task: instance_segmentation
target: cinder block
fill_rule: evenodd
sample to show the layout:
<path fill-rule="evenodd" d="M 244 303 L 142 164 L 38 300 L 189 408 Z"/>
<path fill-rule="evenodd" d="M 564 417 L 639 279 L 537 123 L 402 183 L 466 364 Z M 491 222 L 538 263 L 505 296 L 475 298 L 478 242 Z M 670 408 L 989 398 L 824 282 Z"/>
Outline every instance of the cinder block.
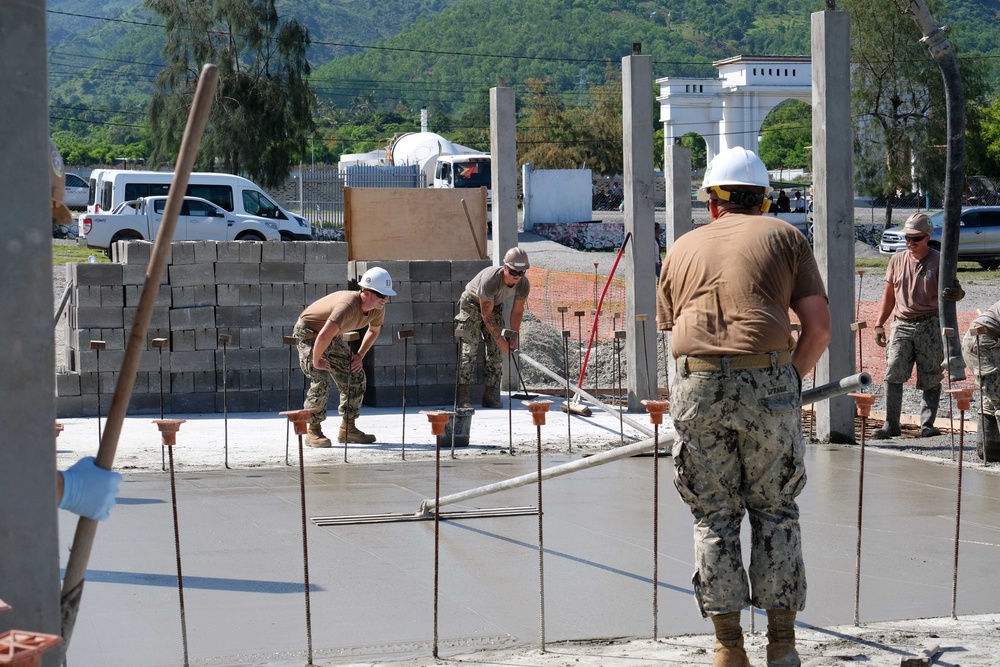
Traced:
<path fill-rule="evenodd" d="M 171 399 L 172 414 L 212 413 L 217 412 L 216 405 L 216 393 L 203 393 L 185 392 L 172 394 Z M 190 442 L 196 441 L 197 436 L 192 434 Z M 181 438 L 185 437 L 185 432 L 181 431 Z"/>
<path fill-rule="evenodd" d="M 456 299 L 454 293 L 455 282 L 450 281 L 431 281 L 430 288 L 431 292 L 430 297 L 431 302 L 442 303 L 454 303 Z"/>
<path fill-rule="evenodd" d="M 452 281 L 461 283 L 463 287 L 482 270 L 492 265 L 491 260 L 459 260 L 451 262 L 451 277 Z"/>
<path fill-rule="evenodd" d="M 260 391 L 246 391 L 240 390 L 238 391 L 229 392 L 225 399 L 228 403 L 228 411 L 232 413 L 253 412 L 260 412 Z M 224 398 L 222 392 L 215 393 L 215 412 L 222 412 Z M 231 442 L 230 447 L 238 447 L 237 443 Z"/>
<path fill-rule="evenodd" d="M 413 319 L 416 321 L 433 324 L 447 322 L 453 320 L 454 305 L 449 302 L 443 303 L 413 303 Z"/>
<path fill-rule="evenodd" d="M 396 283 L 405 283 L 411 281 L 410 270 L 410 261 L 406 260 L 384 260 L 382 261 L 369 263 L 369 268 L 372 266 L 378 266 L 388 271 L 393 280 L 394 286 L 396 290 Z"/>
<path fill-rule="evenodd" d="M 125 301 L 124 305 L 127 307 L 138 307 L 144 287 L 143 283 L 138 285 L 125 285 Z M 155 306 L 171 307 L 172 301 L 172 295 L 170 285 L 164 282 L 160 286 L 156 293 Z"/>
<path fill-rule="evenodd" d="M 218 262 L 215 266 L 215 275 L 217 284 L 231 284 L 240 285 L 259 284 L 260 280 L 260 265 L 235 262 Z"/>
<path fill-rule="evenodd" d="M 75 295 L 74 302 L 77 307 L 101 307 L 101 286 L 83 286 L 75 288 Z"/>
<path fill-rule="evenodd" d="M 195 264 L 195 257 L 194 242 L 180 241 L 175 241 L 171 244 L 172 256 L 170 264 L 173 267 L 186 266 Z"/>
<path fill-rule="evenodd" d="M 385 306 L 384 321 L 384 326 L 390 326 L 394 329 L 405 328 L 410 328 L 404 325 L 414 322 L 414 317 L 412 304 L 408 303 L 399 303 L 391 302 Z"/>
<path fill-rule="evenodd" d="M 160 398 L 157 389 L 157 393 L 150 393 L 134 394 L 130 397 L 128 413 L 133 415 L 137 414 L 160 415 Z M 163 408 L 164 416 L 171 414 L 170 396 L 165 394 Z"/>
<path fill-rule="evenodd" d="M 217 261 L 217 255 L 218 241 L 197 241 L 192 243 L 194 254 L 194 262 L 199 264 L 214 263 Z"/>
<path fill-rule="evenodd" d="M 170 311 L 168 307 L 155 306 L 150 315 L 150 321 L 148 326 L 152 328 L 163 329 L 169 328 L 169 323 Z M 130 330 L 134 323 L 138 308 L 122 308 L 123 320 L 123 326 Z"/>
<path fill-rule="evenodd" d="M 410 280 L 415 282 L 420 281 L 451 281 L 451 262 L 440 260 L 424 260 L 422 261 L 411 261 L 410 266 Z"/>
<path fill-rule="evenodd" d="M 278 391 L 272 391 L 264 390 L 256 393 L 259 399 L 259 412 L 272 412 L 276 413 L 290 409 L 297 409 L 302 406 L 303 402 L 302 391 L 296 392 L 293 387 L 292 395 L 288 398 L 284 390 Z"/>
<path fill-rule="evenodd" d="M 202 351 L 174 351 L 171 355 L 171 368 L 174 374 L 183 374 L 192 373 L 214 368 L 214 358 L 215 352 L 210 350 Z"/>
<path fill-rule="evenodd" d="M 241 391 L 254 390 L 260 391 L 261 387 L 261 372 L 259 368 L 241 369 L 237 370 L 239 387 Z"/>
<path fill-rule="evenodd" d="M 314 284 L 305 284 L 305 302 L 307 305 L 333 292 L 343 289 L 343 287 L 338 287 L 334 285 Z"/>
<path fill-rule="evenodd" d="M 239 290 L 240 298 L 240 306 L 261 306 L 261 286 L 256 284 L 250 284 L 248 285 L 241 285 Z"/>
<path fill-rule="evenodd" d="M 125 350 L 125 329 L 102 329 L 100 332 L 100 336 L 99 340 L 104 340 L 108 350 Z"/>
<path fill-rule="evenodd" d="M 328 252 L 328 248 L 335 242 L 315 241 L 305 244 L 305 263 L 322 264 L 329 262 Z"/>
<path fill-rule="evenodd" d="M 227 307 L 220 306 L 215 309 L 215 324 L 221 328 L 225 327 L 238 328 L 259 327 L 261 322 L 260 313 L 261 308 L 257 306 L 249 306 Z"/>
<path fill-rule="evenodd" d="M 243 242 L 236 242 L 229 241 L 225 242 L 220 242 L 217 247 L 217 263 L 236 263 L 240 262 L 240 246 Z"/>
<path fill-rule="evenodd" d="M 225 363 L 227 369 L 241 370 L 246 369 L 250 369 L 259 370 L 260 362 L 259 350 L 255 349 L 234 349 L 230 347 L 227 351 Z M 223 352 L 220 344 L 219 349 L 214 352 L 214 368 L 220 372 L 223 367 Z"/>
<path fill-rule="evenodd" d="M 132 393 L 135 394 L 143 394 L 149 392 L 149 372 L 137 372 L 134 377 Z"/>
<path fill-rule="evenodd" d="M 278 306 L 285 305 L 284 296 L 284 288 L 294 286 L 265 284 L 260 286 L 260 305 L 265 306 Z M 305 294 L 305 286 L 303 286 L 303 295 Z M 305 304 L 303 296 L 303 305 Z"/>
<path fill-rule="evenodd" d="M 194 330 L 195 341 L 194 350 L 213 350 L 220 346 L 218 338 L 218 328 L 210 327 L 212 328 L 198 329 Z M 235 342 L 228 344 L 231 346 L 235 344 Z"/>
<path fill-rule="evenodd" d="M 174 308 L 169 311 L 169 328 L 173 331 L 185 329 L 209 328 L 216 326 L 216 311 L 228 310 L 222 307 L 216 308 L 209 306 L 204 307 L 186 308 Z M 220 321 L 219 326 L 227 326 L 229 325 Z"/>
<path fill-rule="evenodd" d="M 402 388 L 385 386 L 379 387 L 369 385 L 366 388 L 363 404 L 373 407 L 393 407 L 402 405 Z M 413 405 L 416 397 L 408 393 L 407 401 L 409 405 Z"/>
<path fill-rule="evenodd" d="M 305 264 L 303 271 L 303 281 L 307 283 L 334 283 L 346 281 L 346 272 L 343 264 Z"/>
<path fill-rule="evenodd" d="M 194 286 L 171 287 L 171 304 L 173 308 L 187 308 L 205 306 L 212 306 L 216 305 L 216 294 L 215 285 L 198 285 Z"/>
<path fill-rule="evenodd" d="M 168 279 L 173 288 L 195 285 L 208 285 L 216 283 L 215 270 L 215 264 L 186 264 L 180 265 L 174 264 L 168 268 Z"/>
<path fill-rule="evenodd" d="M 216 304 L 219 306 L 240 306 L 240 285 L 218 284 L 216 287 Z"/>
<path fill-rule="evenodd" d="M 281 262 L 283 263 L 264 263 L 260 265 L 260 281 L 264 284 L 302 284 L 304 281 L 304 264 Z"/>
<path fill-rule="evenodd" d="M 374 367 L 403 365 L 404 345 L 403 341 L 395 341 L 394 345 L 377 345 L 372 348 L 366 356 L 366 361 L 369 357 Z M 416 354 L 415 349 L 412 339 L 405 351 L 408 358 L 408 363 L 414 363 Z"/>
<path fill-rule="evenodd" d="M 196 350 L 197 337 L 194 329 L 185 329 L 183 330 L 177 330 L 172 332 L 171 341 L 172 352 L 191 352 Z"/>
<path fill-rule="evenodd" d="M 430 325 L 431 343 L 451 344 L 454 348 L 456 342 L 455 335 L 455 331 L 457 324 L 454 320 L 441 323 L 434 323 Z"/>
<path fill-rule="evenodd" d="M 454 385 L 456 381 L 457 367 L 456 362 L 451 364 L 441 364 L 436 367 L 436 383 L 441 384 L 450 384 Z"/>
<path fill-rule="evenodd" d="M 81 395 L 81 391 L 80 374 L 75 372 L 67 372 L 65 373 L 57 373 L 56 378 L 56 395 L 60 397 L 71 396 L 77 396 Z"/>
<path fill-rule="evenodd" d="M 260 372 L 260 382 L 262 391 L 276 391 L 286 389 L 286 372 L 282 369 L 262 369 Z"/>
<path fill-rule="evenodd" d="M 262 245 L 260 242 L 244 241 L 233 242 L 239 245 L 239 261 L 244 263 L 259 264 L 261 260 Z"/>
<path fill-rule="evenodd" d="M 193 373 L 194 379 L 194 387 L 196 393 L 213 392 L 217 390 L 216 381 L 216 373 L 212 371 L 202 371 Z"/>
<path fill-rule="evenodd" d="M 297 305 L 291 305 L 287 306 L 262 306 L 261 309 L 259 325 L 263 326 L 276 327 L 293 326 L 302 311 L 302 307 Z"/>
<path fill-rule="evenodd" d="M 454 399 L 454 385 L 419 384 L 415 389 L 417 405 L 453 405 Z M 410 393 L 408 390 L 408 401 Z"/>
<path fill-rule="evenodd" d="M 283 342 L 284 335 L 291 335 L 293 325 L 288 325 L 283 327 L 262 327 L 259 329 L 260 333 L 260 347 L 262 351 L 271 350 L 282 350 L 286 347 Z"/>
<path fill-rule="evenodd" d="M 102 351 L 95 351 L 99 372 L 116 372 L 120 370 L 124 359 L 125 351 L 121 349 L 115 350 L 106 349 Z"/>
<path fill-rule="evenodd" d="M 326 262 L 333 264 L 338 264 L 342 266 L 346 275 L 346 267 L 348 260 L 349 249 L 347 242 L 329 242 L 326 247 L 327 252 Z"/>
<path fill-rule="evenodd" d="M 284 252 L 285 243 L 266 243 L 262 245 L 262 263 L 273 262 L 281 262 L 285 261 Z"/>
<path fill-rule="evenodd" d="M 295 374 L 302 375 L 298 368 L 298 358 L 297 347 L 293 345 L 279 347 L 265 347 L 260 350 L 260 368 L 265 369 L 280 370 L 284 371 L 290 368 Z"/>
<path fill-rule="evenodd" d="M 415 346 L 416 350 L 416 358 L 415 362 L 419 364 L 436 365 L 441 364 L 454 363 L 456 356 L 456 345 L 427 343 Z"/>
<path fill-rule="evenodd" d="M 121 285 L 123 272 L 121 264 L 107 263 L 87 263 L 71 263 L 73 273 L 72 278 L 73 283 L 78 286 L 109 285 Z"/>
<path fill-rule="evenodd" d="M 348 264 L 348 277 L 352 280 L 356 280 L 371 267 L 376 266 L 373 261 L 370 265 L 368 260 L 351 260 Z"/>
<path fill-rule="evenodd" d="M 121 308 L 79 307 L 73 309 L 73 314 L 74 320 L 79 328 L 93 329 L 104 328 L 119 328 L 123 327 L 123 312 Z"/>
<path fill-rule="evenodd" d="M 244 330 L 237 328 L 217 328 L 216 331 L 217 336 L 211 349 L 221 349 L 222 346 L 217 337 L 220 334 L 227 334 L 231 336 L 232 340 L 229 344 L 229 349 L 239 349 L 241 346 L 241 335 Z"/>
<path fill-rule="evenodd" d="M 123 244 L 120 248 L 119 253 L 120 259 L 123 264 L 136 265 L 145 265 L 150 262 L 154 245 L 152 241 L 130 241 Z"/>
<path fill-rule="evenodd" d="M 170 379 L 171 395 L 175 396 L 179 396 L 193 393 L 194 389 L 194 373 L 193 372 L 170 372 Z"/>
<path fill-rule="evenodd" d="M 240 334 L 239 339 L 240 343 L 239 347 L 242 349 L 248 349 L 259 350 L 262 346 L 261 338 L 262 334 L 260 327 L 252 327 L 239 329 Z"/>
<path fill-rule="evenodd" d="M 419 303 L 426 303 L 430 302 L 431 298 L 430 283 L 425 281 L 417 282 L 413 281 L 408 284 L 410 294 L 409 301 L 414 304 Z"/>
<path fill-rule="evenodd" d="M 92 363 L 87 365 L 91 368 L 79 372 L 80 390 L 81 395 L 96 395 L 98 383 L 98 373 L 92 370 L 96 365 Z"/>
<path fill-rule="evenodd" d="M 306 259 L 306 247 L 315 242 L 283 242 L 281 245 L 283 249 L 285 262 L 299 263 L 305 263 Z"/>
<path fill-rule="evenodd" d="M 379 365 L 372 369 L 372 373 L 366 370 L 367 379 L 369 385 L 382 386 L 396 386 L 396 381 L 395 366 L 387 366 Z"/>
<path fill-rule="evenodd" d="M 56 396 L 56 415 L 57 419 L 64 419 L 82 417 L 82 396 Z"/>
<path fill-rule="evenodd" d="M 296 306 L 300 308 L 305 307 L 305 289 L 304 285 L 298 284 L 273 285 L 273 287 L 281 289 L 281 299 L 280 303 L 266 305 L 275 305 Z M 308 265 L 305 270 L 308 272 Z"/>
<path fill-rule="evenodd" d="M 412 302 L 412 283 L 405 281 L 397 281 L 393 276 L 393 288 L 397 295 L 392 297 L 391 301 L 393 304 L 410 303 Z"/>

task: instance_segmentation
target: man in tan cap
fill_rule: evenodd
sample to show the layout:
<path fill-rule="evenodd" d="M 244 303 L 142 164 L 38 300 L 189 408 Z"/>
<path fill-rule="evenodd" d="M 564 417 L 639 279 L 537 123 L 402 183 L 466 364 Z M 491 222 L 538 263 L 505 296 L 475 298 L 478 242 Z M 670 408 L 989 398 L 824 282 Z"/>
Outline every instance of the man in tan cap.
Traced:
<path fill-rule="evenodd" d="M 904 384 L 910 376 L 916 363 L 917 388 L 922 391 L 921 424 L 921 437 L 937 436 L 941 433 L 934 425 L 941 393 L 942 365 L 944 354 L 938 310 L 939 252 L 928 245 L 933 228 L 926 213 L 915 213 L 908 218 L 903 227 L 907 250 L 891 257 L 886 273 L 886 282 L 875 329 L 875 340 L 880 347 L 887 347 L 885 377 L 885 423 L 872 434 L 875 439 L 887 439 L 900 435 L 900 417 Z M 956 279 L 955 285 L 942 291 L 941 296 L 946 300 L 957 301 L 964 297 L 964 292 Z M 884 325 L 891 315 L 895 318 L 891 338 L 887 340 Z"/>

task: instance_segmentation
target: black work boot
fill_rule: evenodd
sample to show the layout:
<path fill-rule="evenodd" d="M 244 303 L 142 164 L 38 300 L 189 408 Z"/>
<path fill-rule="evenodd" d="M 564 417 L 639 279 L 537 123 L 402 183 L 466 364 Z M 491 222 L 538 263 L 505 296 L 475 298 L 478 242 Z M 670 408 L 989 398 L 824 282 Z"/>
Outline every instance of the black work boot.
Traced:
<path fill-rule="evenodd" d="M 887 439 L 900 436 L 900 417 L 902 406 L 903 384 L 887 383 L 885 389 L 885 411 L 886 415 L 884 423 L 882 427 L 874 431 L 872 435 L 873 439 Z"/>
<path fill-rule="evenodd" d="M 923 391 L 921 413 L 921 437 L 930 437 L 937 436 L 941 434 L 940 430 L 933 425 L 935 421 L 941 394 L 941 387 Z"/>
<path fill-rule="evenodd" d="M 987 462 L 1000 462 L 1000 428 L 997 417 L 990 415 L 986 415 L 984 419 L 984 427 L 983 432 L 980 437 L 980 441 L 983 446 L 983 454 L 982 458 Z"/>

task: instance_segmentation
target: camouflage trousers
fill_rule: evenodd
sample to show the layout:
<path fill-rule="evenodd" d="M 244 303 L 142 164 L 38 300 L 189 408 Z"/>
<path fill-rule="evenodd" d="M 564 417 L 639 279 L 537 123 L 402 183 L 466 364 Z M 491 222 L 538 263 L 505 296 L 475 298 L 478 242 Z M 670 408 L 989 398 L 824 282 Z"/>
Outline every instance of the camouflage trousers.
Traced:
<path fill-rule="evenodd" d="M 909 379 L 915 363 L 917 374 L 916 388 L 923 391 L 934 389 L 940 387 L 943 377 L 942 365 L 944 354 L 939 316 L 932 315 L 914 320 L 895 320 L 892 329 L 892 334 L 887 346 L 886 370 L 883 381 L 888 384 L 903 384 Z"/>
<path fill-rule="evenodd" d="M 311 382 L 304 401 L 304 408 L 315 408 L 310 417 L 310 423 L 316 425 L 326 420 L 331 374 L 340 393 L 339 412 L 344 417 L 356 419 L 359 415 L 366 387 L 366 376 L 363 370 L 352 373 L 349 368 L 351 352 L 341 336 L 335 336 L 324 353 L 324 357 L 330 362 L 332 372 L 316 369 L 312 363 L 313 345 L 316 333 L 299 319 L 293 330 L 293 335 L 296 339 L 301 369 Z M 348 384 L 351 393 L 348 397 Z"/>
<path fill-rule="evenodd" d="M 475 384 L 475 366 L 481 337 L 485 342 L 484 385 L 488 387 L 499 387 L 502 379 L 502 354 L 493 336 L 487 328 L 482 317 L 478 298 L 464 291 L 459 304 L 459 312 L 455 318 L 456 325 L 461 326 L 470 334 L 462 340 L 458 376 L 458 384 L 463 385 Z M 496 304 L 493 310 L 492 321 L 498 331 L 504 329 L 503 304 Z"/>
<path fill-rule="evenodd" d="M 981 386 L 982 404 L 983 414 L 992 415 L 1000 419 L 1000 339 L 995 334 L 987 333 L 976 336 L 967 332 L 963 338 L 962 345 L 963 357 L 967 365 L 976 377 L 977 383 Z"/>
<path fill-rule="evenodd" d="M 678 372 L 672 385 L 670 411 L 678 436 L 673 447 L 675 487 L 694 515 L 695 569 L 693 581 L 696 602 L 703 617 L 736 611 L 751 604 L 761 609 L 803 610 L 807 597 L 797 498 L 805 485 L 804 444 L 801 432 L 801 384 L 795 368 L 789 364 L 772 368 L 718 372 Z M 740 530 L 745 513 L 749 514 L 751 538 L 749 581 L 743 564 Z"/>

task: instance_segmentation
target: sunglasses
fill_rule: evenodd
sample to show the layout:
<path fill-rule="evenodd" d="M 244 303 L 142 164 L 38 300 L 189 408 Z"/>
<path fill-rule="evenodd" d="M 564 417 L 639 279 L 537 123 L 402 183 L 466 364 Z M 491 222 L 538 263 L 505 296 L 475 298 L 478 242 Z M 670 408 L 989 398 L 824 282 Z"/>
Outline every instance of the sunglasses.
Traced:
<path fill-rule="evenodd" d="M 367 291 L 374 295 L 376 298 L 381 299 L 388 299 L 389 297 L 369 288 Z"/>
<path fill-rule="evenodd" d="M 520 277 L 524 275 L 526 271 L 521 271 L 515 270 L 508 266 L 506 267 L 508 274 L 512 277 Z"/>
<path fill-rule="evenodd" d="M 925 235 L 913 236 L 905 236 L 905 243 L 918 243 L 928 238 L 928 235 L 924 234 Z"/>

